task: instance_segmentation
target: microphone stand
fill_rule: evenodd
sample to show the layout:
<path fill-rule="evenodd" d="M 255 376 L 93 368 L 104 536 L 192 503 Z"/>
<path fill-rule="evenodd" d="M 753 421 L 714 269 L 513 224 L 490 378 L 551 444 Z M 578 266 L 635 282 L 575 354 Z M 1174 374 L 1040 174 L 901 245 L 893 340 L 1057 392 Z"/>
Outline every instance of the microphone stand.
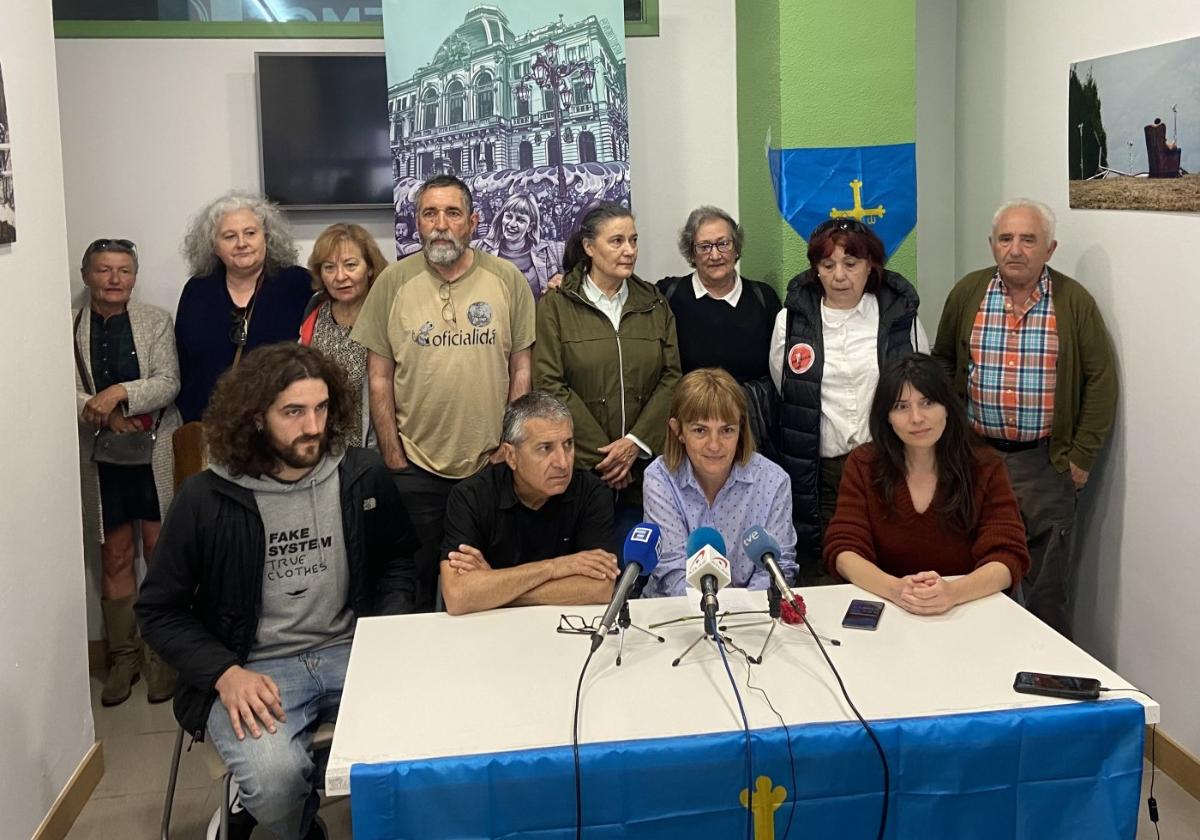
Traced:
<path fill-rule="evenodd" d="M 623 648 L 627 630 L 637 630 L 655 639 L 660 643 L 666 643 L 665 638 L 654 633 L 647 629 L 632 623 L 627 598 L 621 608 L 618 615 L 617 626 L 619 633 L 619 646 L 615 664 L 619 667 L 622 663 Z"/>
<path fill-rule="evenodd" d="M 716 637 L 719 633 L 726 646 L 741 654 L 750 662 L 754 661 L 752 657 L 738 646 L 731 638 L 722 632 L 725 628 L 721 626 L 714 626 L 711 635 L 708 631 L 708 623 L 706 620 L 706 628 L 672 663 L 672 667 L 677 667 L 700 642 L 707 641 L 716 647 L 717 643 Z"/>
<path fill-rule="evenodd" d="M 722 630 L 737 628 L 759 626 L 767 622 L 771 625 L 758 656 L 754 657 L 747 655 L 747 659 L 753 664 L 763 664 L 765 652 L 777 627 L 786 623 L 782 620 L 782 594 L 772 580 L 767 590 L 768 608 L 767 613 L 769 617 L 767 621 L 757 621 L 733 625 L 723 626 Z M 821 636 L 823 640 L 835 646 L 840 646 L 840 640 Z"/>
<path fill-rule="evenodd" d="M 776 628 L 782 623 L 782 595 L 772 579 L 769 585 L 767 592 L 768 608 L 767 613 L 769 617 L 766 621 L 756 621 L 740 624 L 725 626 L 720 629 L 724 630 L 733 627 L 750 627 L 759 626 L 766 623 L 771 625 L 757 657 L 747 655 L 748 661 L 752 664 L 763 664 L 765 651 L 772 638 Z"/>

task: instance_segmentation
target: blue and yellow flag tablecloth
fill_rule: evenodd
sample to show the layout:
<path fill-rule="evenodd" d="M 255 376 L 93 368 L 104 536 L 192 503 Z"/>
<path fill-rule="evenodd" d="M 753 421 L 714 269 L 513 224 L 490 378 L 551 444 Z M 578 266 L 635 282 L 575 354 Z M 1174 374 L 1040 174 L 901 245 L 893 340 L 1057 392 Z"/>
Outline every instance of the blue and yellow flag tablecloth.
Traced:
<path fill-rule="evenodd" d="M 888 757 L 891 775 L 888 839 L 968 838 L 972 840 L 1133 839 L 1136 833 L 1145 718 L 1142 705 L 1128 699 L 1102 702 L 879 721 L 872 724 Z M 354 764 L 351 770 L 352 814 L 356 840 L 467 838 L 526 838 L 568 840 L 576 835 L 573 756 L 569 746 L 544 749 L 381 764 Z M 589 840 L 735 840 L 747 836 L 745 732 L 734 732 L 584 745 L 581 749 L 584 835 Z M 754 840 L 876 837 L 882 797 L 882 771 L 875 748 L 857 723 L 800 725 L 753 731 L 754 812 L 750 815 Z"/>

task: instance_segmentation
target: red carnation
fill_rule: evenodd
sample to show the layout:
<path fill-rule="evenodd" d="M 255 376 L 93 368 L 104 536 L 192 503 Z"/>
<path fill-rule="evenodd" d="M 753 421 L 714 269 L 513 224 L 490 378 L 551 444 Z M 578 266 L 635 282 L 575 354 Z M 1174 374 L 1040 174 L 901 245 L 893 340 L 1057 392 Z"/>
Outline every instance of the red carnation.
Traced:
<path fill-rule="evenodd" d="M 781 617 L 783 622 L 790 625 L 801 624 L 807 612 L 804 600 L 801 595 L 795 594 L 796 601 L 795 606 L 785 601 L 781 605 Z"/>

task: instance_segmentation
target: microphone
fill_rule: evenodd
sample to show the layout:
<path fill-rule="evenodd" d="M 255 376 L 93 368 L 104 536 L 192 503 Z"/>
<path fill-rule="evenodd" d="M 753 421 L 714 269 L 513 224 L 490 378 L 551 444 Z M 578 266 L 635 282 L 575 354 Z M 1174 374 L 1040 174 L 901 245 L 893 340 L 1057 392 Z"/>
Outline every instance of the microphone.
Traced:
<path fill-rule="evenodd" d="M 653 571 L 658 564 L 661 532 L 658 525 L 644 522 L 635 526 L 626 537 L 621 558 L 622 573 L 614 587 L 613 596 L 603 616 L 598 629 L 592 634 L 591 647 L 593 652 L 599 648 L 618 616 L 639 576 Z"/>
<path fill-rule="evenodd" d="M 716 595 L 719 589 L 729 584 L 731 580 L 730 563 L 724 555 L 726 548 L 724 539 L 714 528 L 700 527 L 689 536 L 686 550 L 689 555 L 686 566 L 686 581 L 702 592 L 701 607 L 704 614 L 706 634 L 715 638 L 717 633 L 716 616 L 719 606 Z"/>
<path fill-rule="evenodd" d="M 774 586 L 786 602 L 795 608 L 797 599 L 788 584 L 786 578 L 778 564 L 778 558 L 781 549 L 778 542 L 760 526 L 754 525 L 745 531 L 742 537 L 742 546 L 749 558 L 758 569 L 767 571 Z"/>

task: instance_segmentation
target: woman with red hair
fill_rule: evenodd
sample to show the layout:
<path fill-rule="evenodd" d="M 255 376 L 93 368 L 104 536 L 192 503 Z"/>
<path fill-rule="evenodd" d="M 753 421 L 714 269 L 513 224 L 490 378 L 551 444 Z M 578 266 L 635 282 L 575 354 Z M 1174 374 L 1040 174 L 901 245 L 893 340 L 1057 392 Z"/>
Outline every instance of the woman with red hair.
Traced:
<path fill-rule="evenodd" d="M 868 226 L 851 218 L 837 218 L 821 223 L 808 238 L 808 269 L 790 280 L 783 308 L 776 318 L 769 361 L 773 380 L 781 396 L 777 446 L 780 462 L 791 478 L 800 585 L 830 582 L 821 564 L 822 534 L 834 512 L 844 459 L 853 448 L 870 440 L 869 414 L 880 370 L 888 358 L 928 349 L 928 340 L 917 318 L 919 300 L 916 290 L 901 274 L 885 269 L 886 255 L 882 241 Z"/>

